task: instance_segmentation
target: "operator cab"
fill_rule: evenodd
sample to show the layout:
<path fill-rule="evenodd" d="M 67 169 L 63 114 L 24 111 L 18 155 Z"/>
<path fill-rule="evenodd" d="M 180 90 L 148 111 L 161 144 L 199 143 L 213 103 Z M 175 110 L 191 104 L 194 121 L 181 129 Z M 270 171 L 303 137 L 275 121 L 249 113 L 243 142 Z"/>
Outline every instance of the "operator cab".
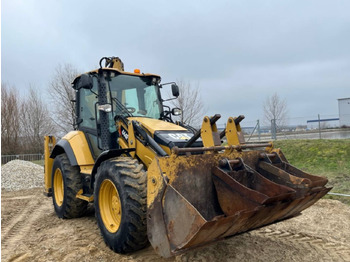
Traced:
<path fill-rule="evenodd" d="M 117 142 L 118 134 L 115 122 L 118 118 L 126 119 L 128 117 L 141 117 L 164 120 L 172 123 L 171 115 L 180 113 L 175 109 L 171 110 L 164 110 L 163 101 L 160 92 L 161 84 L 159 75 L 124 72 L 114 68 L 101 68 L 101 69 L 89 72 L 76 78 L 73 83 L 73 87 L 76 91 L 76 129 L 84 132 L 86 136 L 94 157 L 95 158 L 100 155 L 102 151 L 119 147 Z M 172 82 L 172 93 L 176 98 L 179 94 L 178 87 Z M 101 137 L 104 132 L 109 137 L 107 145 L 102 142 Z M 100 114 L 99 110 L 105 112 Z"/>

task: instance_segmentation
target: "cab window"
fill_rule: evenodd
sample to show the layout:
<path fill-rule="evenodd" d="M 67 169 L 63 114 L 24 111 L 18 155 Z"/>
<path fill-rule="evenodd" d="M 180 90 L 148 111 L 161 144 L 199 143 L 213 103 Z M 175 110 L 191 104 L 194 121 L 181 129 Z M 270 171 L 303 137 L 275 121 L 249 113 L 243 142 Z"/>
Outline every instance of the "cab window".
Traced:
<path fill-rule="evenodd" d="M 90 90 L 86 89 L 80 89 L 79 92 L 79 117 L 82 121 L 80 125 L 81 126 L 95 129 L 96 127 L 96 122 L 95 105 L 98 99 L 97 100 L 96 94 L 92 93 Z M 93 91 L 96 93 L 97 89 L 97 83 L 95 83 L 96 79 L 95 78 Z"/>

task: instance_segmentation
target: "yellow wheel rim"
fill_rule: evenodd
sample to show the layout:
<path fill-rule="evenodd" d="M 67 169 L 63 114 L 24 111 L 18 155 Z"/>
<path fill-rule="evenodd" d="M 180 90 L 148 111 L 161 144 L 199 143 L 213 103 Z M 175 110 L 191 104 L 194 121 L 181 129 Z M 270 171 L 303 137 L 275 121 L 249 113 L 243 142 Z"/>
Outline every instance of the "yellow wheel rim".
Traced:
<path fill-rule="evenodd" d="M 54 189 L 55 201 L 58 206 L 60 206 L 63 204 L 64 194 L 64 185 L 62 173 L 60 169 L 58 167 L 55 171 L 54 178 Z"/>
<path fill-rule="evenodd" d="M 106 228 L 109 232 L 114 233 L 119 229 L 121 221 L 122 211 L 120 198 L 117 190 L 114 184 L 111 180 L 107 179 L 102 182 L 99 193 L 99 207 L 102 220 Z"/>

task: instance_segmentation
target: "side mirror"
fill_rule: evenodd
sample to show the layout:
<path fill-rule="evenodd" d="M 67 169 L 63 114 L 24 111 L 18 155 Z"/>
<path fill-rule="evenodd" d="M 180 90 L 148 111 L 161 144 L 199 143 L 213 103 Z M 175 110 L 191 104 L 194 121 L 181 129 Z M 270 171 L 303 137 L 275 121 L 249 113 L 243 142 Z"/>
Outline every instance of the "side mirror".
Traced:
<path fill-rule="evenodd" d="M 182 110 L 179 108 L 173 108 L 171 112 L 173 114 L 171 115 L 177 116 L 182 115 Z"/>
<path fill-rule="evenodd" d="M 176 84 L 172 84 L 171 86 L 172 90 L 172 94 L 174 97 L 178 97 L 179 95 L 179 88 Z"/>
<path fill-rule="evenodd" d="M 93 81 L 91 76 L 87 74 L 82 74 L 80 77 L 80 79 L 76 89 L 82 89 L 80 88 L 87 89 L 92 89 L 93 87 Z"/>

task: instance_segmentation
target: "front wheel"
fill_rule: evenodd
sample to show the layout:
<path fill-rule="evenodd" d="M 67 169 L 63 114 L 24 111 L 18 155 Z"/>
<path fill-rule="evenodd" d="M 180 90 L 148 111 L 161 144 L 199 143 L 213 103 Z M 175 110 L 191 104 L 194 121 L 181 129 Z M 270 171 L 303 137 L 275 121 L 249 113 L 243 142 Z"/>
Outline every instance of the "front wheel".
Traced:
<path fill-rule="evenodd" d="M 62 154 L 57 156 L 54 160 L 52 172 L 52 187 L 53 193 L 52 195 L 54 208 L 56 213 L 58 217 L 63 218 L 72 218 L 79 217 L 85 214 L 87 207 L 87 202 L 83 200 L 76 198 L 77 192 L 83 187 L 83 183 L 81 175 L 78 166 L 71 166 L 66 154 Z"/>
<path fill-rule="evenodd" d="M 113 250 L 118 253 L 126 253 L 135 251 L 143 248 L 148 245 L 146 220 L 147 206 L 146 199 L 147 195 L 146 182 L 146 173 L 143 169 L 143 166 L 139 164 L 137 160 L 127 157 L 121 157 L 104 161 L 99 168 L 96 177 L 94 189 L 94 203 L 97 220 L 101 233 L 107 245 Z"/>

